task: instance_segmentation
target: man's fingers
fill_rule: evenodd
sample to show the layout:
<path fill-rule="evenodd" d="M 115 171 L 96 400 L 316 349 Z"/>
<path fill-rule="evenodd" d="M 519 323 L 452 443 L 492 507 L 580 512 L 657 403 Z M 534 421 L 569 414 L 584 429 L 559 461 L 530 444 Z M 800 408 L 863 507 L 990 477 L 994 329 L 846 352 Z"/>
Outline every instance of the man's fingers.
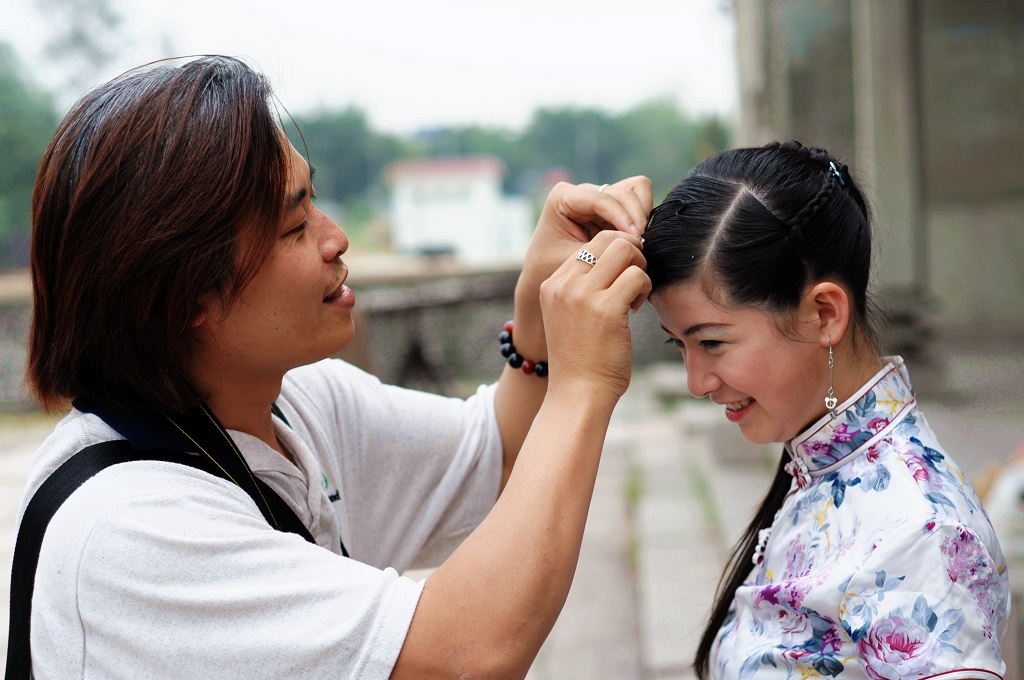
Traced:
<path fill-rule="evenodd" d="M 582 184 L 565 190 L 561 198 L 565 215 L 588 231 L 591 236 L 598 230 L 610 229 L 639 236 L 645 224 L 651 205 L 652 192 L 649 181 L 646 177 L 638 176 L 606 186 L 602 192 L 599 185 Z"/>

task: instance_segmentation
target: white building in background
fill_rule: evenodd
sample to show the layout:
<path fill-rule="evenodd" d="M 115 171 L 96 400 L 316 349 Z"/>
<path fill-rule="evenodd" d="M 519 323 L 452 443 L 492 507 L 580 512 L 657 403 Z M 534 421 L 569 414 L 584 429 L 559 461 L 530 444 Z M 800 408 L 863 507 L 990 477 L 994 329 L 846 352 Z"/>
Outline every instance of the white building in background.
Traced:
<path fill-rule="evenodd" d="M 483 264 L 522 259 L 534 227 L 530 198 L 503 196 L 501 183 L 506 169 L 502 160 L 492 156 L 459 157 L 405 161 L 393 164 L 384 172 L 391 189 L 391 239 L 394 250 L 413 253 L 451 253 L 468 264 Z"/>

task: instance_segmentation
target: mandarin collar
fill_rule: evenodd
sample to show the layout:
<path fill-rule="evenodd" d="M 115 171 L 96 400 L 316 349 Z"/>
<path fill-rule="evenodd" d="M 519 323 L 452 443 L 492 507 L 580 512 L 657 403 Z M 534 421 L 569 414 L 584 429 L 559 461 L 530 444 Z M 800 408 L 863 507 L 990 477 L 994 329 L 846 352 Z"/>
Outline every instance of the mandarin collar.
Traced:
<path fill-rule="evenodd" d="M 837 417 L 831 418 L 828 414 L 784 445 L 796 468 L 813 478 L 820 477 L 853 460 L 883 438 L 902 420 L 916 401 L 907 370 L 901 356 L 885 357 L 887 364 L 853 395 L 837 407 Z"/>

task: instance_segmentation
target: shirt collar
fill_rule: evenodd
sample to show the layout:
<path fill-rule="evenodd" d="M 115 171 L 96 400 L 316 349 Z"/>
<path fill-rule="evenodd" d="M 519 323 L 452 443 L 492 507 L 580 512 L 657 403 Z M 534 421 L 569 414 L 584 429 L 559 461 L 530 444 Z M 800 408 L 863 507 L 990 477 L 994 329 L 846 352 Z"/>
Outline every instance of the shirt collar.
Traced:
<path fill-rule="evenodd" d="M 869 448 L 890 430 L 916 401 L 903 359 L 898 357 L 886 357 L 887 365 L 873 376 L 864 386 L 837 408 L 838 414 L 834 419 L 827 415 L 786 444 L 786 448 L 793 460 L 804 465 L 812 477 L 821 476 L 854 459 Z"/>
<path fill-rule="evenodd" d="M 184 431 L 197 432 L 202 431 L 206 438 L 210 438 L 206 427 L 200 428 L 196 423 L 203 425 L 202 420 L 196 417 L 198 409 L 187 415 L 177 414 L 176 419 L 185 429 L 176 426 L 168 417 L 158 412 L 137 412 L 109 404 L 102 404 L 78 397 L 73 402 L 73 406 L 80 411 L 93 414 L 99 417 L 129 442 L 135 452 L 154 450 L 185 451 L 199 454 L 199 447 L 195 440 L 186 435 Z M 220 445 L 216 439 L 212 438 L 213 443 Z"/>

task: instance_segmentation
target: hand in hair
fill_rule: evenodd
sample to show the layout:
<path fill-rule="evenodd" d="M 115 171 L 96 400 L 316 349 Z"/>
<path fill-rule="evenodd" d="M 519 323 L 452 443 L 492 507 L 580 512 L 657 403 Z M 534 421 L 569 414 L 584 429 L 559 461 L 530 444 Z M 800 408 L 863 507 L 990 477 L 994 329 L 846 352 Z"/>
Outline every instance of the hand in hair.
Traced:
<path fill-rule="evenodd" d="M 543 404 L 531 414 L 531 425 L 503 491 L 491 512 L 461 546 L 428 578 L 392 676 L 393 680 L 451 677 L 524 678 L 565 602 L 576 565 L 605 435 L 614 404 L 628 386 L 631 360 L 628 311 L 643 302 L 650 287 L 637 236 L 605 229 L 584 246 L 598 258 L 596 266 L 568 258 L 541 287 L 540 296 L 548 338 L 551 372 L 545 380 L 506 367 L 494 400 L 504 441 L 510 424 L 532 408 L 530 389 L 542 392 Z"/>
<path fill-rule="evenodd" d="M 650 180 L 643 176 L 636 176 L 608 185 L 601 191 L 597 185 L 589 184 L 574 185 L 562 182 L 552 189 L 546 201 L 528 249 L 516 293 L 516 345 L 530 357 L 545 352 L 544 331 L 541 321 L 538 295 L 540 286 L 559 266 L 602 231 L 616 231 L 639 236 L 653 204 L 653 193 Z"/>
<path fill-rule="evenodd" d="M 546 201 L 525 258 L 524 267 L 516 288 L 514 322 L 516 352 L 535 361 L 549 361 L 549 344 L 540 303 L 540 287 L 563 263 L 601 232 L 631 234 L 637 225 L 644 225 L 653 201 L 651 183 L 645 176 L 624 179 L 601 190 L 596 185 L 559 183 L 551 191 Z M 505 452 L 503 487 L 546 392 L 547 381 L 523 380 L 520 371 L 506 371 L 499 383 L 495 404 Z"/>
<path fill-rule="evenodd" d="M 611 398 L 613 403 L 625 392 L 630 380 L 631 348 L 628 313 L 639 308 L 650 292 L 651 283 L 645 272 L 646 262 L 639 248 L 639 239 L 632 235 L 606 231 L 598 234 L 585 248 L 598 259 L 593 267 L 571 257 L 541 287 L 541 300 L 548 337 L 549 363 L 556 368 L 549 380 L 549 394 L 562 388 L 578 395 L 581 391 L 591 391 Z"/>

